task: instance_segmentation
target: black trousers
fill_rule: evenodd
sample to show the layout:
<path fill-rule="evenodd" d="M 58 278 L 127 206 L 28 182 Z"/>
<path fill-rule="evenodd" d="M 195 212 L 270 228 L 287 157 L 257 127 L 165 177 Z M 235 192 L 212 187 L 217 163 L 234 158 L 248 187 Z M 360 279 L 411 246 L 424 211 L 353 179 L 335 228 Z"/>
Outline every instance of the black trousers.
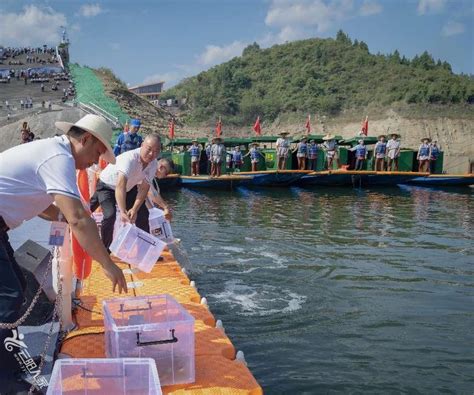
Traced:
<path fill-rule="evenodd" d="M 24 292 L 26 288 L 26 280 L 21 270 L 14 257 L 14 252 L 9 242 L 7 230 L 2 227 L 0 230 L 0 323 L 11 323 L 17 320 L 24 312 L 22 307 L 24 302 Z M 21 370 L 20 366 L 14 355 L 22 350 L 18 347 L 14 346 L 7 350 L 4 343 L 5 338 L 16 338 L 16 330 L 6 329 L 0 329 L 0 393 L 7 393 L 14 390 L 19 383 L 15 378 Z M 29 388 L 29 386 L 22 385 L 21 388 Z M 0 216 L 0 222 L 3 222 Z"/>
<path fill-rule="evenodd" d="M 97 186 L 96 192 L 91 199 L 90 207 L 92 212 L 96 210 L 99 204 L 102 208 L 103 212 L 103 218 L 101 230 L 101 237 L 105 247 L 109 249 L 113 239 L 113 234 L 116 217 L 116 205 L 115 190 L 109 187 L 99 180 Z M 142 204 L 138 211 L 135 225 L 139 228 L 149 233 L 149 225 L 148 220 L 150 216 L 145 204 Z M 138 191 L 137 185 L 126 194 L 126 209 L 128 210 L 133 207 Z"/>

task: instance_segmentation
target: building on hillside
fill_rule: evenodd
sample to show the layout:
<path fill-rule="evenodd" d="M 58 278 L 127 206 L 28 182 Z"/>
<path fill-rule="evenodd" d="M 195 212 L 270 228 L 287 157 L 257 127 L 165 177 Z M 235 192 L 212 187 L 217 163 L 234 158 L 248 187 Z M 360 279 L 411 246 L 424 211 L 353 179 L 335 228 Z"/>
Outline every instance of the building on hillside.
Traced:
<path fill-rule="evenodd" d="M 160 81 L 162 82 L 157 82 L 149 84 L 138 85 L 130 88 L 128 90 L 146 99 L 151 102 L 155 105 L 159 105 L 159 97 L 163 90 L 164 81 Z"/>

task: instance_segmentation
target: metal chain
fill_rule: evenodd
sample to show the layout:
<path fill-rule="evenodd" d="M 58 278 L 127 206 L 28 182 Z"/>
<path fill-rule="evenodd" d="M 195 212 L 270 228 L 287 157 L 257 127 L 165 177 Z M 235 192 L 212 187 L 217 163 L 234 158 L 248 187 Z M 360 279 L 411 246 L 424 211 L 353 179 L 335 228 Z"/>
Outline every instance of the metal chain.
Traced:
<path fill-rule="evenodd" d="M 52 267 L 52 263 L 54 256 L 54 249 L 51 253 L 48 265 L 45 271 L 42 279 L 38 289 L 30 305 L 23 315 L 16 321 L 12 323 L 0 323 L 0 329 L 14 329 L 23 324 L 30 314 L 37 302 L 43 289 L 45 283 L 47 278 L 47 276 Z"/>
<path fill-rule="evenodd" d="M 61 329 L 63 327 L 62 318 L 60 311 L 62 304 L 63 295 L 62 294 L 62 281 L 60 271 L 60 250 L 58 246 L 53 249 L 52 257 L 55 253 L 57 264 L 57 294 L 54 307 L 52 318 L 51 326 L 44 347 L 42 354 L 40 356 L 40 363 L 38 367 L 39 375 L 41 375 L 41 372 L 44 365 L 46 355 L 50 345 L 53 333 L 54 325 L 56 318 L 59 317 L 59 323 Z M 37 387 L 33 382 L 29 390 L 28 395 L 32 395 Z"/>

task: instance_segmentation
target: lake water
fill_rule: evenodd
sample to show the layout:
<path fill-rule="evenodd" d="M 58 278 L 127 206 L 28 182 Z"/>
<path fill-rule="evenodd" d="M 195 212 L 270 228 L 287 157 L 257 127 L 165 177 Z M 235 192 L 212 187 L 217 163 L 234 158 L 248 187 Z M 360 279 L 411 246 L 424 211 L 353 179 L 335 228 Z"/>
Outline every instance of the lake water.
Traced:
<path fill-rule="evenodd" d="M 163 193 L 174 209 L 173 227 L 197 272 L 191 274 L 202 296 L 206 296 L 216 318 L 223 320 L 227 332 L 237 349 L 244 351 L 250 369 L 268 394 L 333 393 L 472 393 L 474 388 L 474 193 L 473 189 L 446 191 L 414 187 L 371 190 L 337 189 L 306 190 L 298 188 L 249 190 L 241 189 L 231 192 L 180 190 Z M 12 236 L 18 246 L 20 232 Z"/>

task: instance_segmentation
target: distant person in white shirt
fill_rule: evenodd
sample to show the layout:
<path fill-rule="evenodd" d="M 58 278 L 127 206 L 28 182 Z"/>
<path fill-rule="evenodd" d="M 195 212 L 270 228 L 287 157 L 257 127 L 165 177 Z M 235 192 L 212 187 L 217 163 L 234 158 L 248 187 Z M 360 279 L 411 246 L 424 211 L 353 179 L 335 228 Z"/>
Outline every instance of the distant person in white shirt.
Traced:
<path fill-rule="evenodd" d="M 133 223 L 142 230 L 149 232 L 148 211 L 144 203 L 148 193 L 150 186 L 157 171 L 157 157 L 161 151 L 161 140 L 158 134 L 148 134 L 140 147 L 118 155 L 116 164 L 110 164 L 101 172 L 95 193 L 90 202 L 98 202 L 103 209 L 103 218 L 101 230 L 102 240 L 107 250 L 112 242 L 116 213 L 116 204 L 120 211 L 120 218 L 122 222 Z M 94 211 L 97 207 L 92 204 L 90 209 Z"/>
<path fill-rule="evenodd" d="M 326 167 L 327 165 L 327 170 L 332 170 L 333 166 L 333 162 L 335 158 L 336 160 L 337 168 L 341 167 L 340 166 L 338 152 L 338 146 L 334 135 L 330 134 L 327 134 L 327 135 L 323 137 L 323 143 L 321 146 L 324 151 L 325 151 L 327 160 Z"/>
<path fill-rule="evenodd" d="M 277 165 L 277 169 L 280 170 L 285 170 L 286 168 L 286 162 L 289 152 L 290 144 L 290 140 L 288 139 L 288 135 L 289 133 L 283 130 L 280 134 L 281 137 L 277 139 L 276 143 Z"/>
<path fill-rule="evenodd" d="M 98 162 L 100 156 L 111 162 L 116 162 L 109 142 L 112 136 L 112 130 L 103 118 L 93 115 L 87 115 L 75 123 L 56 122 L 56 126 L 67 134 L 19 145 L 0 153 L 0 323 L 15 323 L 24 313 L 27 306 L 23 306 L 27 283 L 14 257 L 13 249 L 9 242 L 8 231 L 37 216 L 54 221 L 59 221 L 59 213 L 63 214 L 76 238 L 90 256 L 100 263 L 105 273 L 112 283 L 114 292 L 118 285 L 119 292 L 126 291 L 127 287 L 122 271 L 115 265 L 101 242 L 96 225 L 84 208 L 80 198 L 76 180 L 76 169 L 84 169 Z M 12 353 L 5 351 L 3 345 L 5 337 L 12 337 L 12 330 L 0 329 L 0 391 L 9 392 L 3 384 L 11 382 L 11 377 L 21 370 Z"/>
<path fill-rule="evenodd" d="M 398 167 L 400 152 L 400 141 L 397 139 L 401 136 L 395 133 L 391 133 L 391 138 L 387 143 L 386 149 L 388 161 L 387 159 L 387 171 L 398 171 Z M 394 168 L 392 170 L 392 163 L 394 164 Z"/>

